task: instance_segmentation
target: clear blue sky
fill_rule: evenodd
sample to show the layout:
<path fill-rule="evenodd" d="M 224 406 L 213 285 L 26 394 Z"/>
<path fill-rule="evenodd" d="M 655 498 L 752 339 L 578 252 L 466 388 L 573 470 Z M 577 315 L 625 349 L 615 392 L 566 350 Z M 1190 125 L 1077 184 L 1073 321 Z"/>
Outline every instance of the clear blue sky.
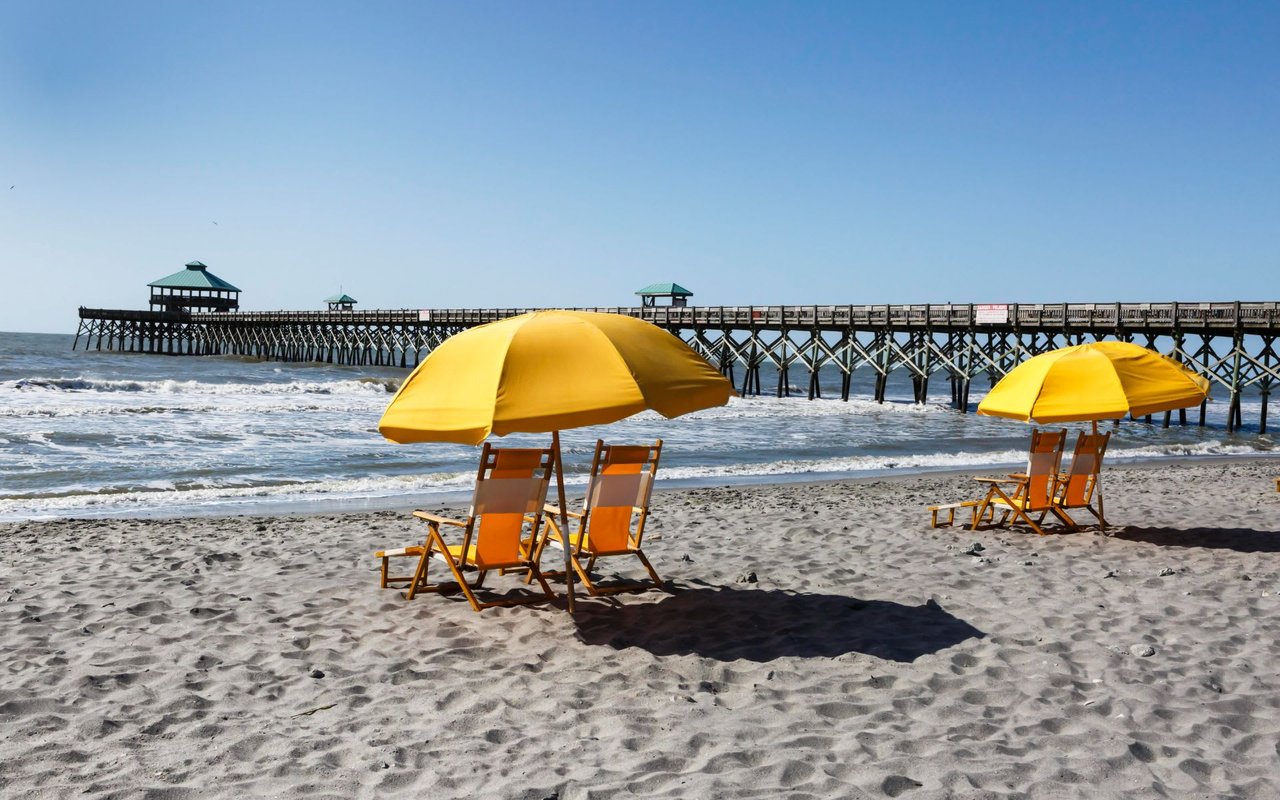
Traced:
<path fill-rule="evenodd" d="M 0 330 L 73 332 L 77 305 L 145 308 L 146 284 L 197 258 L 240 288 L 245 309 L 314 309 L 341 287 L 367 308 L 631 304 L 636 287 L 674 279 L 708 304 L 1280 299 L 1280 3 L 546 2 L 366 3 L 0 2 Z"/>

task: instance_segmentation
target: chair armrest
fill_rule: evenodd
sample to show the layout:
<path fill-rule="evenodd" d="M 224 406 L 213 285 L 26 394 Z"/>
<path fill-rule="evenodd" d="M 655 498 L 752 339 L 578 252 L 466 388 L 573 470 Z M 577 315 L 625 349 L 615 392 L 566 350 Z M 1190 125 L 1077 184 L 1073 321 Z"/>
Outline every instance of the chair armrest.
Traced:
<path fill-rule="evenodd" d="M 545 514 L 550 514 L 556 516 L 560 516 L 562 512 L 558 506 L 549 504 L 545 505 L 543 510 Z M 584 514 L 580 512 L 566 511 L 567 516 L 577 519 L 583 518 Z"/>
<path fill-rule="evenodd" d="M 975 477 L 974 480 L 981 482 L 995 484 L 1015 484 L 1022 483 L 1023 479 L 1005 478 Z"/>
<path fill-rule="evenodd" d="M 439 524 L 465 528 L 467 523 L 421 510 L 414 510 L 412 515 L 428 522 L 433 522 Z"/>

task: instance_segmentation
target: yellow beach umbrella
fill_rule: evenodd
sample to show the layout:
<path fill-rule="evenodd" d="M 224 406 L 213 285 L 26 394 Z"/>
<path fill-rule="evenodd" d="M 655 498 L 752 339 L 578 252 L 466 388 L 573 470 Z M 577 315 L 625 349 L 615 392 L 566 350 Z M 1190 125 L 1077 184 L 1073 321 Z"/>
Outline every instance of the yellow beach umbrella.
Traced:
<path fill-rule="evenodd" d="M 554 310 L 529 313 L 463 331 L 433 350 L 404 382 L 382 415 L 378 430 L 391 441 L 479 444 L 489 435 L 552 432 L 555 451 L 559 506 L 566 511 L 558 430 L 608 423 L 651 409 L 669 418 L 726 403 L 735 392 L 728 381 L 675 335 L 642 320 L 615 314 Z M 565 548 L 569 611 L 573 609 L 572 572 Z"/>
<path fill-rule="evenodd" d="M 1067 347 L 1036 356 L 1020 364 L 1004 376 L 980 403 L 977 410 L 979 414 L 1045 423 L 1118 419 L 1127 415 L 1140 416 L 1199 404 L 1209 396 L 1209 381 L 1170 358 L 1133 343 L 1114 341 L 1104 341 Z"/>
<path fill-rule="evenodd" d="M 1140 416 L 1199 404 L 1209 396 L 1209 381 L 1170 358 L 1133 343 L 1114 341 L 1105 341 L 1061 348 L 1028 359 L 1006 374 L 978 405 L 977 413 L 1039 423 L 1091 421 L 1096 435 L 1098 420 L 1119 419 L 1127 415 Z M 1095 483 L 1100 513 L 1102 506 L 1101 474 Z"/>

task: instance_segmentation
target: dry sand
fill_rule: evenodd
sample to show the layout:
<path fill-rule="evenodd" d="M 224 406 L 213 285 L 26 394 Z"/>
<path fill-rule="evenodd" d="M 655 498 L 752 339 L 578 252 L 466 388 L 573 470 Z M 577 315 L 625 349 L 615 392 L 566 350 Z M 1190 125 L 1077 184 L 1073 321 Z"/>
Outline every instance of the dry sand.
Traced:
<path fill-rule="evenodd" d="M 547 605 L 473 612 L 460 597 L 421 596 L 410 603 L 376 585 L 375 548 L 416 542 L 423 532 L 404 513 L 131 521 L 73 521 L 0 525 L 0 795 L 6 798 L 88 797 L 861 798 L 1280 797 L 1280 495 L 1274 490 L 1280 460 L 1111 469 L 1107 480 L 1115 537 L 928 528 L 927 503 L 972 495 L 975 484 L 964 476 L 660 492 L 647 551 L 672 590 L 582 603 L 576 618 Z"/>

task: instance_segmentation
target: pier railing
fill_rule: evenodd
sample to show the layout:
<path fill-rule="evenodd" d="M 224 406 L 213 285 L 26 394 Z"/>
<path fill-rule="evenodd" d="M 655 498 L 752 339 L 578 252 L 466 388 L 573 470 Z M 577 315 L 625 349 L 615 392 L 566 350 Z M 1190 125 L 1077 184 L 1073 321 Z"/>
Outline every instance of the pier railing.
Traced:
<path fill-rule="evenodd" d="M 1161 303 L 829 305 L 645 307 L 585 307 L 572 309 L 633 316 L 666 327 L 720 327 L 773 329 L 818 326 L 832 329 L 854 327 L 932 328 L 940 330 L 991 327 L 1063 329 L 1120 328 L 1134 330 L 1212 329 L 1217 330 L 1280 331 L 1280 302 L 1171 302 Z M 221 322 L 230 319 L 245 323 L 320 324 L 429 324 L 471 326 L 487 323 L 541 309 L 531 308 L 476 308 L 468 309 L 414 309 L 354 311 L 285 311 L 222 313 L 191 313 L 192 322 Z"/>

